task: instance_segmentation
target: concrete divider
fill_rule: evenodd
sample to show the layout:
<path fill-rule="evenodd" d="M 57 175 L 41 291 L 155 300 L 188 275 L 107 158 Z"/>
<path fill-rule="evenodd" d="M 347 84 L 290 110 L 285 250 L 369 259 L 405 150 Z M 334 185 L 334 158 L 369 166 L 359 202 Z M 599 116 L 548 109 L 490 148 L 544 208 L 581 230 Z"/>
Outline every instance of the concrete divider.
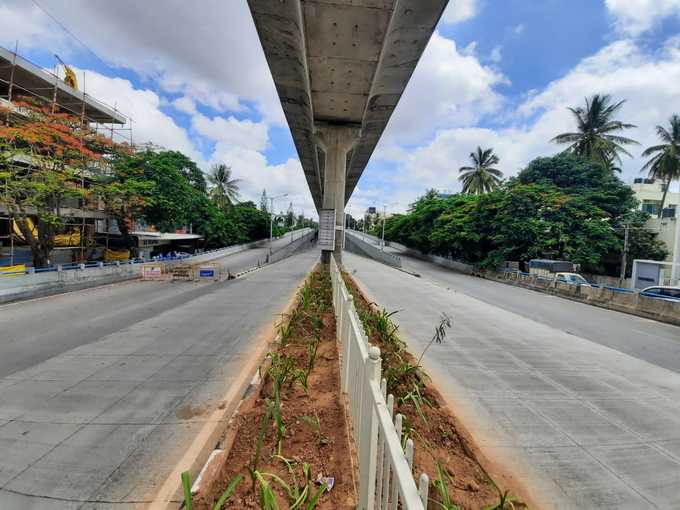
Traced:
<path fill-rule="evenodd" d="M 74 269 L 64 270 L 58 267 L 34 271 L 29 273 L 0 277 L 0 304 L 46 296 L 102 285 L 117 283 L 142 277 L 142 261 L 133 263 L 123 262 L 116 264 L 100 264 L 82 265 Z M 251 249 L 265 247 L 270 240 L 265 239 L 252 242 L 204 252 L 183 259 L 165 260 L 158 261 L 167 270 L 178 264 L 187 264 L 196 265 L 209 262 L 230 255 Z M 300 229 L 303 238 L 313 235 L 314 231 L 310 229 Z M 276 253 L 290 248 L 290 244 Z M 286 257 L 281 253 L 280 258 Z M 298 243 L 297 239 L 292 243 Z"/>
<path fill-rule="evenodd" d="M 291 255 L 296 251 L 304 246 L 304 245 L 312 243 L 315 239 L 316 231 L 310 229 L 310 231 L 304 234 L 299 238 L 294 240 L 284 247 L 272 253 L 269 258 L 268 262 L 271 263 L 277 262 Z"/>
<path fill-rule="evenodd" d="M 363 255 L 393 267 L 401 268 L 401 261 L 400 257 L 388 252 L 381 250 L 373 244 L 363 240 L 357 235 L 347 230 L 345 238 L 345 248 L 350 251 Z"/>
<path fill-rule="evenodd" d="M 499 272 L 487 271 L 482 274 L 485 278 L 497 280 L 506 283 L 556 295 L 599 307 L 649 318 L 676 325 L 680 325 L 680 303 L 652 297 L 642 296 L 636 292 L 613 288 L 601 287 L 593 287 L 586 285 L 574 285 L 558 282 L 554 282 L 548 279 L 540 279 L 532 275 L 514 272 Z"/>

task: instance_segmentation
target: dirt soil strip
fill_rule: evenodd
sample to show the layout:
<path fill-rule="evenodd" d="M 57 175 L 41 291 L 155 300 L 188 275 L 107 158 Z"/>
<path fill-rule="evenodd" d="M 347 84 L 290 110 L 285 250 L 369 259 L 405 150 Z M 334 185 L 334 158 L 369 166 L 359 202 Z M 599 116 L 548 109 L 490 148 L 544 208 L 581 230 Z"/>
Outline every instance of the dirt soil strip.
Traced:
<path fill-rule="evenodd" d="M 178 506 L 175 497 L 180 489 L 181 481 L 181 473 L 185 471 L 197 472 L 201 462 L 208 457 L 210 452 L 224 432 L 224 425 L 237 410 L 253 379 L 257 374 L 264 357 L 272 344 L 277 339 L 276 323 L 274 322 L 260 329 L 253 342 L 257 346 L 250 358 L 245 363 L 238 377 L 230 386 L 228 391 L 220 400 L 227 405 L 219 407 L 211 413 L 206 422 L 189 447 L 184 450 L 184 454 L 166 479 L 148 507 L 148 510 L 157 510 L 174 509 Z M 296 307 L 298 291 L 302 285 L 301 283 L 292 294 L 282 313 L 287 314 Z"/>
<path fill-rule="evenodd" d="M 230 423 L 223 442 L 224 453 L 215 458 L 221 466 L 211 466 L 205 473 L 211 480 L 202 480 L 200 493 L 193 499 L 196 510 L 209 510 L 233 479 L 240 474 L 243 478 L 232 495 L 225 503 L 224 508 L 259 509 L 262 487 L 267 484 L 280 509 L 289 508 L 294 500 L 281 482 L 300 495 L 306 489 L 308 496 L 298 508 L 305 508 L 314 495 L 321 494 L 314 508 L 325 510 L 353 509 L 356 504 L 353 470 L 339 379 L 339 361 L 329 273 L 316 269 L 298 294 L 297 305 L 279 326 L 279 341 L 268 358 L 270 364 L 262 370 L 262 385 L 252 390 Z M 280 388 L 280 407 L 283 429 L 279 448 L 279 428 L 270 413 L 276 406 L 276 387 Z M 317 481 L 319 476 L 335 478 L 331 491 L 325 492 Z M 251 476 L 251 470 L 260 473 L 265 483 Z M 261 440 L 261 454 L 257 456 L 258 444 Z M 284 380 L 280 374 L 288 374 Z"/>
<path fill-rule="evenodd" d="M 513 506 L 505 505 L 506 509 L 517 509 L 536 508 L 529 492 L 514 475 L 513 466 L 500 466 L 485 457 L 474 440 L 473 436 L 453 412 L 432 380 L 422 369 L 415 369 L 417 359 L 406 350 L 406 346 L 398 337 L 396 328 L 386 316 L 387 312 L 370 299 L 371 295 L 346 273 L 342 274 L 351 293 L 370 342 L 381 349 L 383 377 L 388 378 L 388 393 L 395 395 L 395 412 L 404 415 L 404 429 L 415 445 L 414 474 L 427 473 L 431 480 L 430 497 L 441 503 L 442 498 L 436 481 L 438 477 L 438 464 L 444 468 L 447 491 L 451 499 L 460 509 L 475 510 L 490 508 L 499 509 L 499 492 L 507 492 L 513 499 Z M 418 406 L 408 395 L 414 395 L 414 384 L 418 385 L 422 400 L 418 399 Z M 385 318 L 392 325 L 385 329 L 376 322 Z M 438 504 L 432 503 L 427 508 L 441 508 Z M 437 324 L 432 324 L 433 333 Z"/>

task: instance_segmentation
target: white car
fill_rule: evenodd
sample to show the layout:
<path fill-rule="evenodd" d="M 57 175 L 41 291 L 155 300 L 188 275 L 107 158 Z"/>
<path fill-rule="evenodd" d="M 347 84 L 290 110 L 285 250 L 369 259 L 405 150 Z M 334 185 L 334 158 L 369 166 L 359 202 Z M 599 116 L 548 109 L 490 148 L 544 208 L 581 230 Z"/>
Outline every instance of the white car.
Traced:
<path fill-rule="evenodd" d="M 640 295 L 644 296 L 651 297 L 673 301 L 680 301 L 680 287 L 672 286 L 651 286 L 653 287 L 648 287 L 640 291 Z"/>
<path fill-rule="evenodd" d="M 584 277 L 577 273 L 560 272 L 555 274 L 555 281 L 557 282 L 578 285 L 585 285 L 590 286 L 590 284 Z"/>

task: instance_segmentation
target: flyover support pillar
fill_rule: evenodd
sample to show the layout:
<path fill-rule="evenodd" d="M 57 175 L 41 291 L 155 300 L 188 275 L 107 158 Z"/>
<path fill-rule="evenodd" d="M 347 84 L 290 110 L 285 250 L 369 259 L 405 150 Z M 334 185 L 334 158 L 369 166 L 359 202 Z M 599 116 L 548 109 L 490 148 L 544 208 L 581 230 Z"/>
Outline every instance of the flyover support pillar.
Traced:
<path fill-rule="evenodd" d="M 360 136 L 360 129 L 356 127 L 336 125 L 317 126 L 317 138 L 325 153 L 322 208 L 335 210 L 335 252 L 337 260 L 341 261 L 342 255 L 345 220 L 344 214 L 346 187 L 347 165 L 348 154 Z M 331 250 L 322 250 L 322 264 L 330 263 Z"/>

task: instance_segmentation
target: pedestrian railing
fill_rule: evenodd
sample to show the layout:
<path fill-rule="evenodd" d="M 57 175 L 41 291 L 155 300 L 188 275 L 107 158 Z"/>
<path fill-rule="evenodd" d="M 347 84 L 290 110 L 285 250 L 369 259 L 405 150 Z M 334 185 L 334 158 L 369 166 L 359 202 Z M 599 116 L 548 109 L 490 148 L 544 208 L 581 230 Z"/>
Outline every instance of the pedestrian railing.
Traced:
<path fill-rule="evenodd" d="M 335 259 L 331 257 L 330 269 L 333 289 L 333 299 L 337 328 L 337 335 L 341 353 L 341 389 L 347 395 L 349 416 L 351 421 L 353 436 L 357 450 L 359 473 L 359 498 L 357 509 L 362 510 L 384 510 L 401 508 L 405 510 L 425 510 L 427 506 L 429 479 L 426 474 L 421 474 L 418 487 L 413 477 L 413 441 L 409 438 L 402 449 L 402 415 L 394 415 L 394 396 L 386 394 L 386 380 L 381 378 L 381 360 L 379 348 L 370 345 L 354 305 L 354 301 L 345 284 Z"/>

